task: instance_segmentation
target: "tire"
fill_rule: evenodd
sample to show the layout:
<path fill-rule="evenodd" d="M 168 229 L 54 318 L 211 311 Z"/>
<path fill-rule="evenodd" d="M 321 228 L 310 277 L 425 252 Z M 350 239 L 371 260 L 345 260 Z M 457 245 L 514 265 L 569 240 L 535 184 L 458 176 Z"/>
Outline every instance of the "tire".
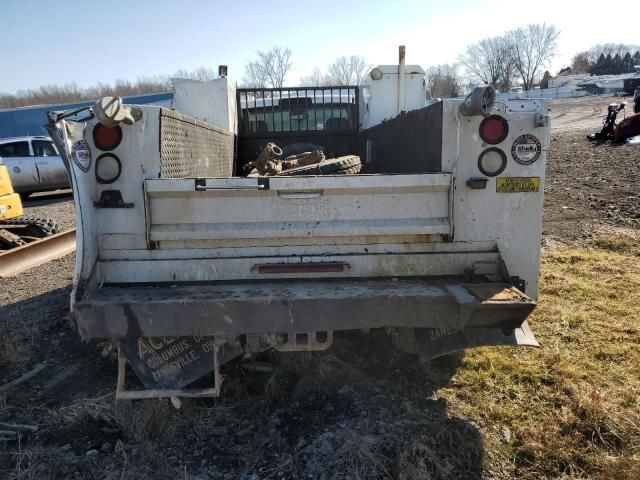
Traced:
<path fill-rule="evenodd" d="M 56 222 L 51 219 L 27 217 L 18 217 L 0 222 L 0 227 L 5 227 L 13 233 L 20 236 L 24 236 L 42 238 L 52 235 L 58 232 L 58 227 Z M 16 226 L 18 225 L 25 225 L 22 227 L 12 228 L 12 226 Z"/>
<path fill-rule="evenodd" d="M 23 192 L 19 193 L 19 195 L 22 201 L 24 201 L 28 199 L 31 195 L 34 192 Z"/>
<path fill-rule="evenodd" d="M 318 175 L 343 175 L 356 174 L 360 172 L 362 165 L 359 157 L 354 155 L 351 155 L 325 160 L 317 164 L 285 170 L 278 174 L 278 176 Z"/>
<path fill-rule="evenodd" d="M 292 143 L 282 147 L 282 159 L 292 155 L 298 155 L 302 153 L 317 150 L 322 150 L 324 154 L 324 147 L 322 146 L 310 143 Z"/>

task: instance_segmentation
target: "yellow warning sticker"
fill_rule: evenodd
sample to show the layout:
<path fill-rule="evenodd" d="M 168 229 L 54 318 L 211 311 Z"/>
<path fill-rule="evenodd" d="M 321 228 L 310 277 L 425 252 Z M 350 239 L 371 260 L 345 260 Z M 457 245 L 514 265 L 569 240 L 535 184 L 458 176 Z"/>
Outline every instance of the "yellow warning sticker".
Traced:
<path fill-rule="evenodd" d="M 496 179 L 496 192 L 501 193 L 531 192 L 538 192 L 540 187 L 540 177 L 501 177 Z"/>

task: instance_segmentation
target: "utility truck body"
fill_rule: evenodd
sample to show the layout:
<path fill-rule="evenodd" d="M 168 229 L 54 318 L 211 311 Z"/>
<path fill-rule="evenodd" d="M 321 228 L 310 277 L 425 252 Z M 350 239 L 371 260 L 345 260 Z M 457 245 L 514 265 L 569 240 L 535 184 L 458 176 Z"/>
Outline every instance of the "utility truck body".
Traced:
<path fill-rule="evenodd" d="M 73 321 L 83 338 L 115 338 L 119 345 L 118 398 L 219 394 L 219 365 L 230 359 L 271 348 L 284 351 L 327 349 L 338 330 L 385 328 L 396 346 L 428 358 L 472 346 L 506 344 L 536 345 L 526 321 L 537 299 L 546 152 L 549 144 L 548 106 L 541 100 L 520 99 L 493 104 L 482 89 L 465 101 L 452 99 L 426 106 L 426 98 L 414 92 L 407 103 L 398 96 L 398 79 L 389 78 L 390 88 L 340 87 L 235 90 L 228 78 L 206 84 L 182 85 L 173 110 L 150 106 L 126 107 L 113 98 L 101 100 L 83 121 L 66 121 L 65 114 L 51 113 L 49 128 L 67 162 L 73 184 L 78 228 L 77 262 L 71 304 Z M 241 176 L 242 168 L 268 140 L 293 149 L 312 143 L 338 155 L 357 154 L 365 161 L 361 175 Z M 389 97 L 395 98 L 400 111 L 381 121 L 366 120 L 380 100 L 388 110 Z M 124 378 L 126 362 L 138 375 L 147 390 L 127 390 Z M 185 386 L 213 369 L 214 387 L 190 390 Z M 382 77 L 370 82 L 384 82 L 392 67 L 382 67 Z M 225 107 L 226 112 L 213 114 L 207 104 Z"/>

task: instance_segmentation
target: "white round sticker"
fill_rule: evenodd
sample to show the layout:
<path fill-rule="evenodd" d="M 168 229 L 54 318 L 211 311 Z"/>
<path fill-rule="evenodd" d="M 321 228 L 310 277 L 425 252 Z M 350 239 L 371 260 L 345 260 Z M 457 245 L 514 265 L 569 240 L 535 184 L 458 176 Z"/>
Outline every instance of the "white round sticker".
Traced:
<path fill-rule="evenodd" d="M 513 159 L 518 163 L 522 165 L 530 165 L 536 161 L 537 161 L 541 154 L 541 143 L 536 136 L 529 134 L 525 134 L 518 137 L 513 143 L 511 151 Z"/>
<path fill-rule="evenodd" d="M 90 148 L 88 144 L 85 140 L 82 140 L 77 142 L 72 146 L 71 153 L 72 158 L 74 162 L 82 171 L 87 172 L 90 168 L 92 159 L 91 152 Z"/>

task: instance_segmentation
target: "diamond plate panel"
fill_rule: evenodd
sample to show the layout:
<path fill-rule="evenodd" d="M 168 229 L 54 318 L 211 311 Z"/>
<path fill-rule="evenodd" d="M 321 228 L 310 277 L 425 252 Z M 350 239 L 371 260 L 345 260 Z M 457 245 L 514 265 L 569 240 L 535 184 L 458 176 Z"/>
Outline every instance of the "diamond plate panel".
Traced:
<path fill-rule="evenodd" d="M 233 173 L 233 158 L 234 136 L 231 132 L 215 127 L 195 118 L 184 115 L 169 109 L 160 109 L 160 178 L 192 178 L 215 177 L 231 177 Z"/>

